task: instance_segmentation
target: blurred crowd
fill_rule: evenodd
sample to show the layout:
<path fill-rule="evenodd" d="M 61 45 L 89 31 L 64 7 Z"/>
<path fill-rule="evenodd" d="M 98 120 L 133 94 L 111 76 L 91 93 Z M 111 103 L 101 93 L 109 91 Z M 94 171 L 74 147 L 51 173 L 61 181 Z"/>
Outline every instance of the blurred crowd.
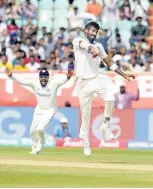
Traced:
<path fill-rule="evenodd" d="M 68 27 L 61 26 L 57 31 L 53 29 L 48 31 L 47 27 L 39 27 L 39 19 L 38 14 L 40 9 L 29 0 L 24 0 L 16 2 L 15 0 L 0 0 L 0 70 L 7 66 L 7 67 L 16 71 L 35 71 L 43 68 L 47 68 L 53 70 L 63 70 L 74 69 L 74 63 L 75 59 L 73 54 L 72 41 L 74 37 L 83 35 L 85 24 L 92 20 L 98 22 L 102 27 L 99 32 L 96 40 L 102 44 L 110 57 L 123 71 L 128 71 L 141 73 L 142 72 L 153 72 L 153 47 L 147 44 L 146 40 L 149 35 L 149 31 L 147 25 L 142 23 L 147 23 L 147 14 L 149 6 L 152 2 L 148 0 L 145 0 L 148 4 L 144 7 L 144 0 L 102 0 L 101 4 L 94 0 L 86 0 L 86 10 L 83 12 L 79 11 L 79 7 L 73 5 L 76 0 L 69 0 L 69 8 L 67 12 L 67 17 Z M 136 25 L 131 28 L 129 41 L 130 47 L 127 47 L 117 26 L 114 31 L 109 27 L 103 29 L 103 23 L 109 23 L 110 20 L 114 22 L 118 22 L 118 20 L 126 20 L 129 22 L 137 21 Z M 20 19 L 24 22 L 20 28 L 16 23 L 16 19 Z M 99 67 L 104 70 L 109 70 L 102 61 Z M 33 20 L 38 20 L 34 24 Z M 38 30 L 39 32 L 39 38 L 38 35 Z"/>

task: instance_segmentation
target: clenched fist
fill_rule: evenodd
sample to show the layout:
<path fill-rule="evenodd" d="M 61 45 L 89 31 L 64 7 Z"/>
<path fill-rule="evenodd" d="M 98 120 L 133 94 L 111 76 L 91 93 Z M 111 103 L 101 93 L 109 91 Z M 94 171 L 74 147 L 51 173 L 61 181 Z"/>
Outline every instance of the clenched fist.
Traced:
<path fill-rule="evenodd" d="M 5 70 L 4 70 L 7 76 L 10 77 L 12 76 L 12 70 L 8 69 L 10 68 L 5 68 Z"/>

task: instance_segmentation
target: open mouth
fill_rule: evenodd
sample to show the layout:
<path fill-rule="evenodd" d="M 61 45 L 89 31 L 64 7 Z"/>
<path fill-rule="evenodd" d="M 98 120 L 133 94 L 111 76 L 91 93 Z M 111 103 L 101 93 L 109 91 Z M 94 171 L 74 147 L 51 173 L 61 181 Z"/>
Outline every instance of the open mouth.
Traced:
<path fill-rule="evenodd" d="M 44 85 L 46 84 L 46 81 L 43 81 L 41 82 L 43 86 Z"/>

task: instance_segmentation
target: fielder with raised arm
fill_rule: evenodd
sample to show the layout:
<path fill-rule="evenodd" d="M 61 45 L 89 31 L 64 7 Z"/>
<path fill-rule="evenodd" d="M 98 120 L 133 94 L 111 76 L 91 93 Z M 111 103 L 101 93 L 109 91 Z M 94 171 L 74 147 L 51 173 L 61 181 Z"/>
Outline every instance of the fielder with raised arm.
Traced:
<path fill-rule="evenodd" d="M 134 79 L 135 78 L 133 74 L 128 75 L 124 74 L 117 66 L 116 64 L 112 62 L 106 53 L 103 47 L 100 43 L 94 41 L 100 28 L 97 22 L 91 22 L 86 25 L 85 30 L 85 37 L 78 37 L 74 38 L 73 42 L 73 46 L 75 57 L 75 65 L 76 75 L 78 79 L 77 89 L 80 105 L 82 117 L 82 122 L 80 130 L 79 138 L 83 139 L 84 145 L 84 155 L 89 156 L 91 155 L 91 150 L 90 146 L 89 133 L 90 121 L 91 107 L 92 99 L 95 92 L 103 99 L 105 104 L 104 115 L 104 122 L 101 124 L 100 129 L 103 133 L 106 138 L 110 140 L 114 140 L 115 138 L 109 126 L 111 117 L 114 109 L 114 100 L 115 102 L 114 94 L 112 90 L 112 83 L 110 79 L 100 71 L 102 70 L 99 67 L 100 61 L 102 60 L 106 63 L 109 68 L 117 73 L 126 79 L 130 81 L 130 77 Z"/>
<path fill-rule="evenodd" d="M 37 101 L 37 105 L 34 112 L 33 119 L 31 126 L 30 132 L 32 143 L 32 149 L 31 154 L 39 154 L 45 143 L 45 130 L 49 123 L 51 121 L 55 114 L 57 109 L 56 101 L 57 91 L 59 87 L 68 81 L 71 77 L 73 73 L 74 72 L 68 71 L 67 75 L 64 80 L 60 81 L 50 80 L 49 77 L 49 73 L 46 69 L 42 69 L 39 73 L 39 80 L 38 78 L 30 80 L 23 78 L 18 79 L 13 75 L 11 70 L 5 68 L 5 72 L 10 79 L 19 83 L 19 84 L 28 86 L 32 88 L 35 93 Z"/>

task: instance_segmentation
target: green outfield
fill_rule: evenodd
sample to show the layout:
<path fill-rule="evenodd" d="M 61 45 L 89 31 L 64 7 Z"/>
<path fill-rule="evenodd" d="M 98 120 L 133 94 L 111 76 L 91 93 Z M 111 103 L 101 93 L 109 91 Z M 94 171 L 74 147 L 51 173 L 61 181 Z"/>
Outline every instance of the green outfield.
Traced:
<path fill-rule="evenodd" d="M 6 188 L 13 187 L 38 187 L 81 187 L 140 187 L 153 187 L 153 151 L 120 150 L 120 149 L 113 150 L 109 149 L 105 150 L 101 149 L 93 149 L 93 153 L 91 157 L 83 157 L 82 149 L 78 148 L 45 148 L 40 155 L 36 156 L 29 155 L 30 148 L 1 147 L 0 148 L 0 188 L 8 187 Z"/>

